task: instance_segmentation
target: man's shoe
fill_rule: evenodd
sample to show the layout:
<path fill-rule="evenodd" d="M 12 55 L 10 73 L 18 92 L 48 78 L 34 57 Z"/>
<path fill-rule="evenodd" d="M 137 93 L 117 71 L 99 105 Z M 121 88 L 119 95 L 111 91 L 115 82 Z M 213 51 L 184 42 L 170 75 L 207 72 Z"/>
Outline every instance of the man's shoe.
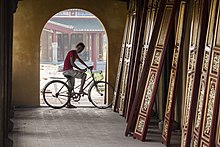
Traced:
<path fill-rule="evenodd" d="M 71 104 L 67 104 L 66 107 L 67 108 L 77 108 L 77 107 Z"/>

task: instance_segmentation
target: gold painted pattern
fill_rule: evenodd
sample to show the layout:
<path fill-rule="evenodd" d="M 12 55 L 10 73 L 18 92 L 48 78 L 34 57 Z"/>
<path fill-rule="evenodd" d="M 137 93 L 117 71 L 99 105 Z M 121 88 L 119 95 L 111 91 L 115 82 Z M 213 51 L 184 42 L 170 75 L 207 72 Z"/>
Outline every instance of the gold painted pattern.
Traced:
<path fill-rule="evenodd" d="M 138 74 L 138 78 L 137 82 L 138 84 L 141 76 L 141 73 L 143 69 L 143 63 L 140 63 L 139 68 Z"/>
<path fill-rule="evenodd" d="M 122 64 L 124 57 L 123 57 L 124 55 L 126 43 L 126 41 L 128 33 L 129 26 L 129 22 L 131 19 L 130 15 L 127 15 L 126 23 L 124 32 L 123 41 L 121 49 L 120 58 L 118 68 L 116 80 L 115 85 L 115 87 L 113 99 L 112 108 L 113 110 L 116 109 L 116 106 L 115 106 L 117 102 L 115 102 L 119 100 L 117 100 L 118 94 L 117 96 L 119 89 L 119 80 L 122 68 Z"/>
<path fill-rule="evenodd" d="M 220 53 L 218 52 L 214 52 L 213 57 L 213 61 L 212 65 L 211 70 L 213 74 L 217 74 L 219 66 L 220 58 Z"/>
<path fill-rule="evenodd" d="M 144 40 L 143 44 L 141 57 L 140 62 L 139 70 L 138 74 L 138 78 L 137 83 L 139 83 L 139 82 L 143 68 L 143 67 L 145 60 L 148 50 L 148 47 L 152 32 L 154 24 L 155 10 L 157 2 L 157 0 L 151 0 L 148 3 L 148 11 L 146 17 L 145 31 L 143 40 Z M 153 4 L 152 3 L 152 2 L 153 1 Z"/>
<path fill-rule="evenodd" d="M 212 55 L 212 61 L 210 67 L 211 67 L 210 72 L 211 73 L 209 76 L 208 88 L 206 89 L 208 90 L 206 94 L 207 100 L 206 99 L 205 116 L 203 126 L 202 135 L 202 139 L 201 146 L 209 146 L 209 144 L 214 144 L 211 139 L 211 135 L 210 133 L 213 128 L 212 124 L 213 126 L 212 120 L 213 122 L 213 116 L 218 113 L 216 112 L 214 112 L 215 107 L 216 95 L 218 91 L 217 90 L 217 84 L 218 86 L 217 78 L 219 78 L 219 72 L 218 74 L 219 67 L 215 67 L 218 66 L 219 66 L 219 61 L 220 61 L 219 57 L 219 53 L 218 53 L 214 50 L 217 50 L 214 48 Z M 218 54 L 215 54 L 216 53 Z"/>
<path fill-rule="evenodd" d="M 139 132 L 143 132 L 143 131 L 145 120 L 144 118 L 140 116 L 138 120 L 137 127 L 136 128 L 138 129 L 135 129 Z"/>
<path fill-rule="evenodd" d="M 193 141 L 193 147 L 198 147 L 198 141 L 199 140 L 195 139 Z"/>
<path fill-rule="evenodd" d="M 202 142 L 202 147 L 208 147 L 207 143 L 206 145 L 205 143 L 206 142 Z"/>
<path fill-rule="evenodd" d="M 126 81 L 128 73 L 128 69 L 129 63 L 125 64 L 125 65 L 123 69 L 122 83 L 121 87 L 121 91 L 122 95 L 124 95 L 126 90 L 127 81 Z"/>
<path fill-rule="evenodd" d="M 192 39 L 191 45 L 192 45 L 189 52 L 188 68 L 187 71 L 188 72 L 187 79 L 187 83 L 185 99 L 184 112 L 183 125 L 184 129 L 188 129 L 187 126 L 189 122 L 190 111 L 191 101 L 192 93 L 194 82 L 194 74 L 196 66 L 197 53 L 197 49 L 195 44 L 193 44 L 193 39 L 197 38 L 197 35 L 193 36 L 194 35 L 191 35 Z M 184 133 L 188 130 L 182 130 L 182 134 L 184 134 L 181 139 L 182 139 L 181 147 L 182 146 L 186 146 L 187 135 Z M 195 24 L 193 24 L 194 26 L 192 27 L 195 27 Z M 196 32 L 198 31 L 196 28 Z M 195 31 L 195 29 L 192 30 Z M 196 19 L 195 17 L 194 19 Z"/>
<path fill-rule="evenodd" d="M 188 118 L 189 114 L 189 111 L 191 103 L 192 90 L 194 81 L 194 72 L 193 74 L 189 74 L 188 77 L 187 93 L 185 102 L 185 106 L 184 121 L 184 122 L 185 127 L 188 123 L 189 116 Z"/>
<path fill-rule="evenodd" d="M 180 51 L 180 44 L 182 36 L 183 29 L 183 25 L 185 9 L 185 2 L 181 1 L 179 13 L 178 20 L 177 28 L 176 33 L 174 50 L 173 52 L 172 67 L 170 75 L 169 87 L 168 91 L 166 108 L 165 115 L 164 119 L 163 132 L 162 132 L 164 140 L 163 141 L 167 146 L 169 141 L 168 139 L 170 139 L 170 136 L 168 136 L 168 131 L 172 131 L 170 129 L 169 123 L 173 121 L 172 120 L 170 117 L 172 113 L 171 110 L 172 105 L 175 100 L 174 93 L 175 92 L 174 90 L 176 85 L 175 84 L 176 76 L 178 68 L 178 62 L 181 62 L 179 61 Z M 171 134 L 170 132 L 169 135 Z"/>
<path fill-rule="evenodd" d="M 141 56 L 139 69 L 138 76 L 139 77 L 141 77 L 140 76 L 143 69 L 143 66 L 145 61 L 146 53 L 147 55 L 148 48 L 144 48 L 146 47 L 142 48 L 142 52 Z M 140 78 L 139 79 L 138 77 L 138 82 L 139 80 Z"/>
<path fill-rule="evenodd" d="M 195 69 L 196 63 L 196 59 L 197 51 L 195 50 L 191 50 L 190 52 L 189 65 L 188 71 L 194 71 Z"/>
<path fill-rule="evenodd" d="M 168 122 L 165 118 L 164 122 L 162 136 L 165 138 L 167 138 L 168 130 Z"/>
<path fill-rule="evenodd" d="M 186 134 L 183 132 L 181 139 L 181 147 L 183 146 L 184 147 L 186 144 Z"/>
<path fill-rule="evenodd" d="M 142 49 L 141 57 L 140 62 L 139 70 L 138 74 L 138 78 L 137 83 L 139 83 L 139 82 L 143 68 L 144 62 L 145 64 L 145 60 L 148 50 L 148 43 L 149 39 L 148 41 L 150 33 L 147 32 L 150 32 L 149 28 L 150 30 L 150 26 L 149 22 L 150 24 L 150 20 L 149 18 L 145 21 L 147 21 L 145 28 L 145 32 L 144 37 L 145 43 L 143 44 L 147 44 L 143 46 Z M 149 11 L 148 13 L 150 13 Z"/>
<path fill-rule="evenodd" d="M 142 64 L 143 64 L 145 55 L 144 56 L 145 50 L 146 49 L 142 48 L 140 61 L 141 63 Z"/>
<path fill-rule="evenodd" d="M 216 90 L 216 86 L 214 82 L 212 81 L 210 81 L 210 86 L 208 98 L 207 110 L 206 117 L 204 132 L 205 134 L 209 135 L 211 129 L 213 114 L 214 109 L 214 105 Z"/>
<path fill-rule="evenodd" d="M 120 101 L 119 108 L 119 112 L 122 112 L 124 107 L 124 99 L 120 94 Z"/>
<path fill-rule="evenodd" d="M 134 0 L 130 2 L 130 17 L 129 28 L 128 30 L 126 43 L 124 62 L 123 61 L 124 66 L 122 71 L 122 75 L 121 84 L 119 88 L 119 112 L 123 112 L 124 108 L 124 102 L 127 85 L 128 69 L 129 71 L 130 59 L 132 43 L 134 35 L 135 24 L 136 18 L 135 19 L 136 11 L 136 0 Z"/>
<path fill-rule="evenodd" d="M 126 82 L 128 71 L 127 72 L 128 66 L 128 64 L 129 63 L 125 64 L 123 69 L 122 80 L 120 89 L 120 93 L 119 98 L 120 98 L 119 111 L 123 111 L 124 107 L 124 98 L 127 84 L 127 80 Z"/>
<path fill-rule="evenodd" d="M 208 52 L 206 51 L 204 55 L 203 66 L 203 70 L 207 71 L 208 69 L 209 64 L 209 60 L 210 52 Z"/>
<path fill-rule="evenodd" d="M 198 130 L 200 126 L 201 122 L 203 106 L 204 102 L 205 90 L 205 80 L 204 75 L 201 80 L 200 86 L 199 97 L 198 103 L 197 114 L 195 122 L 195 129 L 196 129 Z"/>
<path fill-rule="evenodd" d="M 164 2 L 165 6 L 165 8 L 163 11 L 162 20 L 160 24 L 159 29 L 158 36 L 157 34 L 153 34 L 157 36 L 157 41 L 155 45 L 157 47 L 152 48 L 152 52 L 154 49 L 154 54 L 149 56 L 153 56 L 151 63 L 151 65 L 147 80 L 145 87 L 144 94 L 142 98 L 142 103 L 138 116 L 142 115 L 146 116 L 146 119 L 144 120 L 144 124 L 149 121 L 150 117 L 149 118 L 151 110 L 148 111 L 149 108 L 153 108 L 151 106 L 149 107 L 150 102 L 153 102 L 155 95 L 154 94 L 152 98 L 153 91 L 154 93 L 156 89 L 154 85 L 158 84 L 159 75 L 157 74 L 160 70 L 161 71 L 162 66 L 160 66 L 159 70 L 157 69 L 155 69 L 157 71 L 153 71 L 153 70 L 155 67 L 156 65 L 158 68 L 161 61 L 162 53 L 159 49 L 163 50 L 165 48 L 163 48 L 165 44 L 165 40 L 168 34 L 168 28 L 171 24 L 170 19 L 171 21 L 171 17 L 174 13 L 173 4 L 169 3 L 169 0 L 168 0 Z M 146 136 L 145 137 L 146 133 L 142 134 L 136 134 L 134 131 L 134 136 L 138 136 L 138 139 L 144 140 Z M 148 126 L 145 127 L 143 131 L 146 132 Z M 136 131 L 137 127 L 137 125 L 135 129 Z"/>
<path fill-rule="evenodd" d="M 161 58 L 162 52 L 163 51 L 159 50 L 156 49 L 154 53 L 153 64 L 154 66 L 158 66 Z"/>
<path fill-rule="evenodd" d="M 202 68 L 202 74 L 200 79 L 199 92 L 198 96 L 197 105 L 196 115 L 194 128 L 193 137 L 194 135 L 192 142 L 193 140 L 193 142 L 192 146 L 197 147 L 199 147 L 200 140 L 201 140 L 200 135 L 202 126 L 204 119 L 204 110 L 203 112 L 204 106 L 205 101 L 206 103 L 206 99 L 207 87 L 206 89 L 208 74 L 210 66 L 210 54 L 211 54 L 214 36 L 214 31 L 215 25 L 214 21 L 216 13 L 216 5 L 217 0 L 212 0 L 211 3 L 210 7 L 209 16 L 208 21 L 209 19 L 208 25 L 206 39 L 205 44 L 206 44 L 204 52 Z"/>
<path fill-rule="evenodd" d="M 191 27 L 190 44 L 188 62 L 188 66 L 187 73 L 188 71 L 187 77 L 186 90 L 184 102 L 183 122 L 182 135 L 181 142 L 181 146 L 185 147 L 188 142 L 189 142 L 187 139 L 187 135 L 188 129 L 192 129 L 187 127 L 189 123 L 190 109 L 191 104 L 194 81 L 196 64 L 197 56 L 197 43 L 199 35 L 200 28 L 201 14 L 200 12 L 201 8 L 199 7 L 203 6 L 201 2 L 202 1 L 194 1 L 193 15 L 192 16 Z"/>
<path fill-rule="evenodd" d="M 155 79 L 155 73 L 151 73 L 153 72 L 151 70 L 149 81 L 148 79 L 146 91 L 144 98 L 144 101 L 142 107 L 142 111 L 147 111 L 148 105 L 149 107 L 150 100 L 153 90 Z"/>
<path fill-rule="evenodd" d="M 177 67 L 179 55 L 179 49 L 176 45 L 174 48 L 173 59 L 172 67 L 173 65 L 173 67 Z"/>
<path fill-rule="evenodd" d="M 168 98 L 166 109 L 166 115 L 169 116 L 171 109 L 172 100 L 174 89 L 174 87 L 176 75 L 175 73 L 177 72 L 173 69 L 171 69 L 170 83 L 169 86 L 170 84 L 168 94 L 167 100 Z"/>

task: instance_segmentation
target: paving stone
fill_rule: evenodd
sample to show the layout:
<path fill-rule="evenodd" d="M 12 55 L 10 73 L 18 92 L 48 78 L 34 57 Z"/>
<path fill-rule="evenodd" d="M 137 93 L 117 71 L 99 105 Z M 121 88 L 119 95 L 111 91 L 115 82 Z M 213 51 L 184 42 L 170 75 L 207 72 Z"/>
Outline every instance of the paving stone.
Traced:
<path fill-rule="evenodd" d="M 126 125 L 125 119 L 117 113 L 113 113 L 111 109 L 102 110 L 95 108 L 90 108 L 82 107 L 74 109 L 52 109 L 48 107 L 40 107 L 38 108 L 15 108 L 15 114 L 13 120 L 14 124 L 14 128 L 10 135 L 14 142 L 14 147 L 165 147 L 161 142 L 161 131 L 157 128 L 150 127 L 150 133 L 147 137 L 149 141 L 142 142 L 132 137 L 125 137 L 124 133 Z M 177 141 L 177 146 L 179 146 L 178 142 L 179 142 L 180 136 L 175 134 L 176 138 L 173 139 Z"/>

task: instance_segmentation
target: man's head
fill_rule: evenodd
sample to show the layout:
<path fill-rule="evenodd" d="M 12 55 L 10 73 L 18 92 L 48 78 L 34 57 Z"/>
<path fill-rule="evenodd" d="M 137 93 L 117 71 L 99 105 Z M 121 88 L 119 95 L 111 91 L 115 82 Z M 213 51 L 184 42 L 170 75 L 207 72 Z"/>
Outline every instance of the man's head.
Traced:
<path fill-rule="evenodd" d="M 85 46 L 82 42 L 81 42 L 77 44 L 76 47 L 77 52 L 80 53 L 84 50 Z"/>

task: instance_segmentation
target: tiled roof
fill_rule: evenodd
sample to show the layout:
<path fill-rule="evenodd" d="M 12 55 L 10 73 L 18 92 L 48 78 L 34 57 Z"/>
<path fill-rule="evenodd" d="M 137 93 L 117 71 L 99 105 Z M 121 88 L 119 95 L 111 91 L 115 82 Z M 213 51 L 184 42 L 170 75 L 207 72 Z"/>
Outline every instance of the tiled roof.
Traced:
<path fill-rule="evenodd" d="M 73 27 L 74 31 L 104 31 L 104 29 L 101 23 L 98 19 L 94 18 L 51 18 L 50 21 L 56 22 L 61 24 L 68 25 Z"/>

